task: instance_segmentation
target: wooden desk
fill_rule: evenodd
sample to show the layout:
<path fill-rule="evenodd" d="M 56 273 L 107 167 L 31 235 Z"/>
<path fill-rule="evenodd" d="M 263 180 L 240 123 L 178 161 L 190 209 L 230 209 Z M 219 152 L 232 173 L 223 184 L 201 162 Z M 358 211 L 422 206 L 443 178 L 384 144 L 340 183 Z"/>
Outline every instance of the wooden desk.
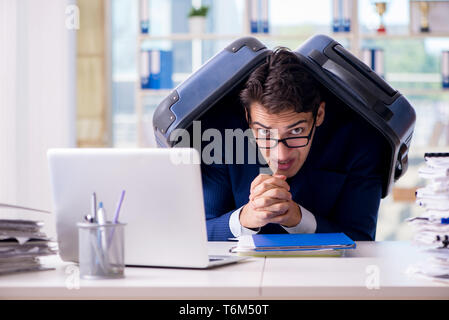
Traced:
<path fill-rule="evenodd" d="M 45 264 L 56 267 L 56 270 L 8 275 L 0 277 L 0 299 L 7 299 L 352 299 L 449 299 L 449 284 L 408 276 L 405 271 L 409 264 L 423 260 L 424 256 L 407 242 L 357 242 L 357 249 L 348 251 L 345 257 L 335 258 L 254 258 L 235 264 L 208 270 L 195 270 L 160 268 L 126 268 L 124 279 L 112 280 L 78 280 L 76 264 L 61 261 L 57 256 L 45 258 Z M 223 254 L 236 243 L 230 242 L 210 242 L 210 254 Z M 376 276 L 379 286 L 376 290 Z"/>

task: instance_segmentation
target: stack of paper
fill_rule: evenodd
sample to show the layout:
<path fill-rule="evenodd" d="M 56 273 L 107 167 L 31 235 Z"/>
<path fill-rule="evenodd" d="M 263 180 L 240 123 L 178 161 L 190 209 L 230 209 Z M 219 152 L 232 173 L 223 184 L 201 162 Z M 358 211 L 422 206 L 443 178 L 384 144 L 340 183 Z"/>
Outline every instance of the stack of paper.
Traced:
<path fill-rule="evenodd" d="M 49 255 L 55 254 L 56 250 L 50 240 L 41 230 L 44 223 L 27 220 L 0 219 L 0 274 L 24 271 L 46 270 L 50 269 L 41 265 L 39 257 Z"/>
<path fill-rule="evenodd" d="M 238 255 L 249 256 L 341 256 L 345 249 L 352 249 L 356 247 L 356 243 L 343 233 L 315 233 L 313 234 L 259 234 L 239 237 L 239 241 L 237 247 L 232 248 L 231 252 L 237 253 Z"/>
<path fill-rule="evenodd" d="M 415 244 L 421 246 L 425 252 L 429 254 L 428 259 L 408 269 L 411 272 L 438 279 L 445 279 L 449 280 L 449 154 L 425 154 L 426 165 L 419 170 L 419 176 L 429 181 L 426 186 L 417 190 L 416 195 L 417 203 L 426 210 L 419 216 L 407 220 L 414 228 L 415 233 L 414 238 Z"/>

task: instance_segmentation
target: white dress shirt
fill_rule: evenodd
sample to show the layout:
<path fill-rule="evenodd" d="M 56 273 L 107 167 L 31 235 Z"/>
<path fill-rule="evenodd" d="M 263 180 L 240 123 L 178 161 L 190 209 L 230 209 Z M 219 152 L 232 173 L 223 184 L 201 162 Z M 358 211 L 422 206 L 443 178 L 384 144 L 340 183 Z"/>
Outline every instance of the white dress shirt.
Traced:
<path fill-rule="evenodd" d="M 309 211 L 300 205 L 299 205 L 302 215 L 301 220 L 299 224 L 293 227 L 285 227 L 281 225 L 288 233 L 315 233 L 317 225 L 316 220 L 313 214 Z M 260 227 L 258 230 L 254 230 L 241 226 L 239 217 L 243 206 L 231 213 L 229 221 L 229 226 L 232 233 L 236 238 L 243 235 L 249 235 L 256 234 L 260 231 Z"/>

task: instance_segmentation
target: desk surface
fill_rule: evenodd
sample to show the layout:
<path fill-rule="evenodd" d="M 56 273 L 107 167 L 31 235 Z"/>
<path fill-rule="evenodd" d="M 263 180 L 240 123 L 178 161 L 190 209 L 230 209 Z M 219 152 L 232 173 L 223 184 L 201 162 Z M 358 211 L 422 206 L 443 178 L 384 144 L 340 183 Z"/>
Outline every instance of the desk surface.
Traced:
<path fill-rule="evenodd" d="M 348 251 L 344 257 L 294 258 L 253 258 L 231 265 L 205 270 L 158 268 L 125 268 L 125 279 L 103 280 L 79 280 L 76 264 L 61 261 L 58 256 L 43 258 L 44 264 L 57 268 L 50 271 L 23 273 L 0 276 L 0 299 L 7 299 L 96 299 L 329 299 L 449 299 L 449 285 L 444 283 L 407 275 L 405 271 L 410 264 L 422 261 L 427 257 L 407 242 L 357 242 L 357 249 Z M 236 242 L 209 242 L 210 254 L 224 254 Z"/>

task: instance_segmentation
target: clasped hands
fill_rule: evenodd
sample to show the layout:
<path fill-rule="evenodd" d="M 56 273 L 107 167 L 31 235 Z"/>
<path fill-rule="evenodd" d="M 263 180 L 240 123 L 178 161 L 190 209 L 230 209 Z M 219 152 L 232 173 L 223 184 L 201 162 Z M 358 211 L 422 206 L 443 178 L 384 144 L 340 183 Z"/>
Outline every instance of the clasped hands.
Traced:
<path fill-rule="evenodd" d="M 243 227 L 250 228 L 257 228 L 262 227 L 269 223 L 276 223 L 286 227 L 294 227 L 300 223 L 302 216 L 299 206 L 292 200 L 292 196 L 290 192 L 290 187 L 286 181 L 287 177 L 283 175 L 276 175 L 260 174 L 252 181 L 250 191 L 249 202 L 243 208 L 240 214 L 240 222 Z"/>

